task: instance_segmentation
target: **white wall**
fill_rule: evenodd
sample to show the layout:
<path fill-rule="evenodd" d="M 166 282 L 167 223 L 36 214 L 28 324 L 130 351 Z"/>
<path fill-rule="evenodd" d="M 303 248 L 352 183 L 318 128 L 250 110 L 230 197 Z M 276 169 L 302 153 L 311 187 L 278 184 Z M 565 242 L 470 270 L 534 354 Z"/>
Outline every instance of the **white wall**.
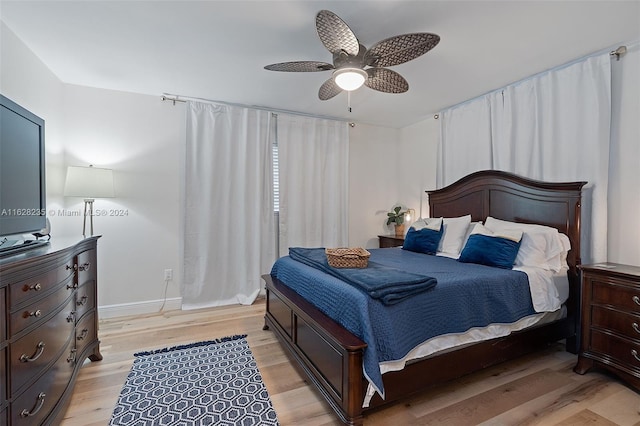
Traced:
<path fill-rule="evenodd" d="M 184 123 L 184 104 L 173 105 L 162 101 L 159 96 L 148 96 L 65 84 L 65 139 L 66 161 L 68 165 L 85 166 L 92 165 L 113 169 L 116 198 L 95 200 L 94 209 L 106 212 L 106 216 L 100 215 L 94 218 L 95 234 L 102 235 L 99 241 L 99 303 L 103 308 L 103 316 L 159 309 L 166 287 L 168 296 L 175 308 L 181 280 L 181 264 L 179 256 L 180 208 L 180 167 L 185 136 Z M 66 208 L 75 212 L 83 208 L 82 198 L 66 198 Z M 164 280 L 164 269 L 173 269 L 174 280 L 167 287 Z M 76 221 L 73 233 L 81 235 L 82 224 L 79 217 Z M 129 305 L 141 302 L 150 302 L 145 305 Z"/>
<path fill-rule="evenodd" d="M 378 240 L 377 235 L 393 233 L 390 229 L 386 227 L 386 214 L 396 203 L 406 203 L 400 198 L 400 189 L 403 184 L 404 180 L 399 174 L 399 165 L 396 159 L 401 154 L 400 137 L 400 130 L 396 129 L 362 124 L 357 124 L 350 129 L 349 170 L 349 245 L 370 248 L 378 247 Z"/>
<path fill-rule="evenodd" d="M 114 172 L 116 199 L 96 200 L 95 209 L 120 210 L 126 212 L 127 216 L 100 216 L 94 218 L 95 233 L 102 236 L 98 244 L 98 299 L 102 316 L 147 312 L 159 309 L 165 296 L 164 269 L 174 269 L 174 280 L 167 288 L 168 307 L 176 307 L 181 273 L 179 258 L 179 196 L 181 147 L 184 140 L 184 106 L 161 101 L 159 97 L 133 94 L 64 84 L 1 22 L 0 27 L 0 93 L 45 119 L 47 183 L 47 203 L 53 238 L 67 236 L 81 237 L 82 217 L 62 216 L 60 212 L 78 213 L 83 207 L 83 199 L 62 197 L 67 165 L 94 165 L 112 168 Z"/>
<path fill-rule="evenodd" d="M 419 217 L 421 199 L 423 204 L 422 215 L 428 217 L 428 205 L 425 190 L 435 189 L 435 173 L 437 144 L 439 132 L 439 124 L 437 120 L 430 118 L 413 125 L 398 129 L 362 124 L 357 124 L 350 130 L 349 173 L 350 178 L 349 195 L 350 220 L 349 225 L 349 245 L 370 248 L 378 247 L 378 235 L 395 233 L 393 227 L 386 227 L 386 213 L 398 204 L 414 209 Z"/>
<path fill-rule="evenodd" d="M 64 201 L 61 197 L 65 174 L 64 159 L 63 115 L 62 107 L 64 88 L 60 81 L 15 35 L 4 23 L 0 21 L 0 91 L 3 95 L 34 113 L 45 120 L 46 173 L 47 181 L 47 207 L 56 209 L 62 207 Z M 51 219 L 52 229 L 58 229 L 63 225 L 54 219 Z"/>
<path fill-rule="evenodd" d="M 429 217 L 428 198 L 424 191 L 436 189 L 436 182 L 437 144 L 439 136 L 439 121 L 431 117 L 423 121 L 401 129 L 400 138 L 400 153 L 397 160 L 401 181 L 399 197 L 408 208 L 415 208 L 417 217 Z"/>

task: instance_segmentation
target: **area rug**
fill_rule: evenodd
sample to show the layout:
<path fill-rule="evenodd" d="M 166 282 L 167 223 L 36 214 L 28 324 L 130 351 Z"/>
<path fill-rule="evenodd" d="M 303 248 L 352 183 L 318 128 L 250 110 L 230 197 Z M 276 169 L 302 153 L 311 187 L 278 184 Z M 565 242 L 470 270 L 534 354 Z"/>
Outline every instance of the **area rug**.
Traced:
<path fill-rule="evenodd" d="M 110 420 L 111 426 L 174 425 L 190 426 L 195 425 L 278 425 L 277 417 L 244 334 L 214 340 L 135 354 L 135 359 Z"/>

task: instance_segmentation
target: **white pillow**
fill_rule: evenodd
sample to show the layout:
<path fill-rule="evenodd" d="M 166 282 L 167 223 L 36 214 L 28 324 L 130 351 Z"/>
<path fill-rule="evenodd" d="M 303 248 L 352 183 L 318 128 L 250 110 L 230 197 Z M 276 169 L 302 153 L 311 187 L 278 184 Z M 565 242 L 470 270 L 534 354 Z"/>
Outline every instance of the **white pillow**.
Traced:
<path fill-rule="evenodd" d="M 548 261 L 553 271 L 557 272 L 564 268 L 568 268 L 567 260 L 567 256 L 568 252 L 571 248 L 571 244 L 568 236 L 562 233 L 558 233 L 563 247 L 563 251 L 557 256 L 551 260 Z"/>
<path fill-rule="evenodd" d="M 463 239 L 463 243 L 461 246 L 461 251 L 464 246 L 465 246 L 468 239 L 472 232 L 475 227 L 476 224 L 478 224 L 482 225 L 483 223 L 482 221 L 478 221 L 476 222 L 471 222 L 468 226 Z"/>
<path fill-rule="evenodd" d="M 512 229 L 492 230 L 488 227 L 484 226 L 480 223 L 476 223 L 473 228 L 470 234 L 471 235 L 477 234 L 494 237 L 508 239 L 516 242 L 520 241 L 523 237 L 524 233 L 520 230 L 516 229 Z"/>
<path fill-rule="evenodd" d="M 462 240 L 462 245 L 461 243 L 460 249 L 457 253 L 437 252 L 436 255 L 441 256 L 448 257 L 454 259 L 458 259 L 470 236 L 476 224 L 482 224 L 482 221 L 478 221 L 476 222 L 472 222 L 467 225 L 467 229 L 465 230 L 465 234 Z"/>
<path fill-rule="evenodd" d="M 463 217 L 449 218 L 443 218 L 443 234 L 438 248 L 438 252 L 456 255 L 460 253 L 471 222 L 471 215 L 461 216 Z"/>
<path fill-rule="evenodd" d="M 413 228 L 417 231 L 425 228 L 434 230 L 438 231 L 440 230 L 443 222 L 443 218 L 441 217 L 439 218 L 421 218 L 412 223 L 411 227 L 409 228 Z"/>
<path fill-rule="evenodd" d="M 532 224 L 525 224 L 500 220 L 492 217 L 488 217 L 485 222 L 485 226 L 492 231 L 514 230 L 519 230 L 523 232 L 521 244 L 514 265 L 519 266 L 528 266 L 541 268 L 546 270 L 559 271 L 562 265 L 561 260 L 565 247 L 557 229 L 547 226 Z"/>

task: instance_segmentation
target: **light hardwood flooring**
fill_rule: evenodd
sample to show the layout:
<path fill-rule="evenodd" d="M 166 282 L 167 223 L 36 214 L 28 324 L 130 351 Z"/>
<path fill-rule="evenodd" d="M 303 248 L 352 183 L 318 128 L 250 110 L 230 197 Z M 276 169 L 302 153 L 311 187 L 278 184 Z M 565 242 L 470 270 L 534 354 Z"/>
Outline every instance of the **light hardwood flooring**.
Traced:
<path fill-rule="evenodd" d="M 627 387 L 614 377 L 597 371 L 581 376 L 572 372 L 576 356 L 563 351 L 563 346 L 557 345 L 547 350 L 476 373 L 426 392 L 418 396 L 370 414 L 365 419 L 364 426 L 441 425 L 640 425 L 640 395 Z M 105 359 L 99 362 L 87 362 L 81 370 L 62 426 L 107 425 L 112 411 L 134 358 L 133 352 L 195 342 L 236 334 L 245 334 L 259 367 L 281 425 L 340 425 L 330 409 L 291 364 L 271 331 L 262 331 L 265 300 L 260 298 L 253 306 L 234 306 L 194 311 L 172 311 L 149 315 L 113 319 L 100 322 L 101 351 Z"/>

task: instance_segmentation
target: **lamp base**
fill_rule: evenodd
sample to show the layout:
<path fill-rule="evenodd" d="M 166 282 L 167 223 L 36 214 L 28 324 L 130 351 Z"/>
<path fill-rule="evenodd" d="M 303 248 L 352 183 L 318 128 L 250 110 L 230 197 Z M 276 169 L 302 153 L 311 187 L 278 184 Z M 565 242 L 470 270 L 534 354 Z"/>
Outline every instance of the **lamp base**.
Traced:
<path fill-rule="evenodd" d="M 86 239 L 86 229 L 87 215 L 90 219 L 90 232 L 89 236 L 93 236 L 93 205 L 94 199 L 84 199 L 84 218 L 82 234 Z"/>

